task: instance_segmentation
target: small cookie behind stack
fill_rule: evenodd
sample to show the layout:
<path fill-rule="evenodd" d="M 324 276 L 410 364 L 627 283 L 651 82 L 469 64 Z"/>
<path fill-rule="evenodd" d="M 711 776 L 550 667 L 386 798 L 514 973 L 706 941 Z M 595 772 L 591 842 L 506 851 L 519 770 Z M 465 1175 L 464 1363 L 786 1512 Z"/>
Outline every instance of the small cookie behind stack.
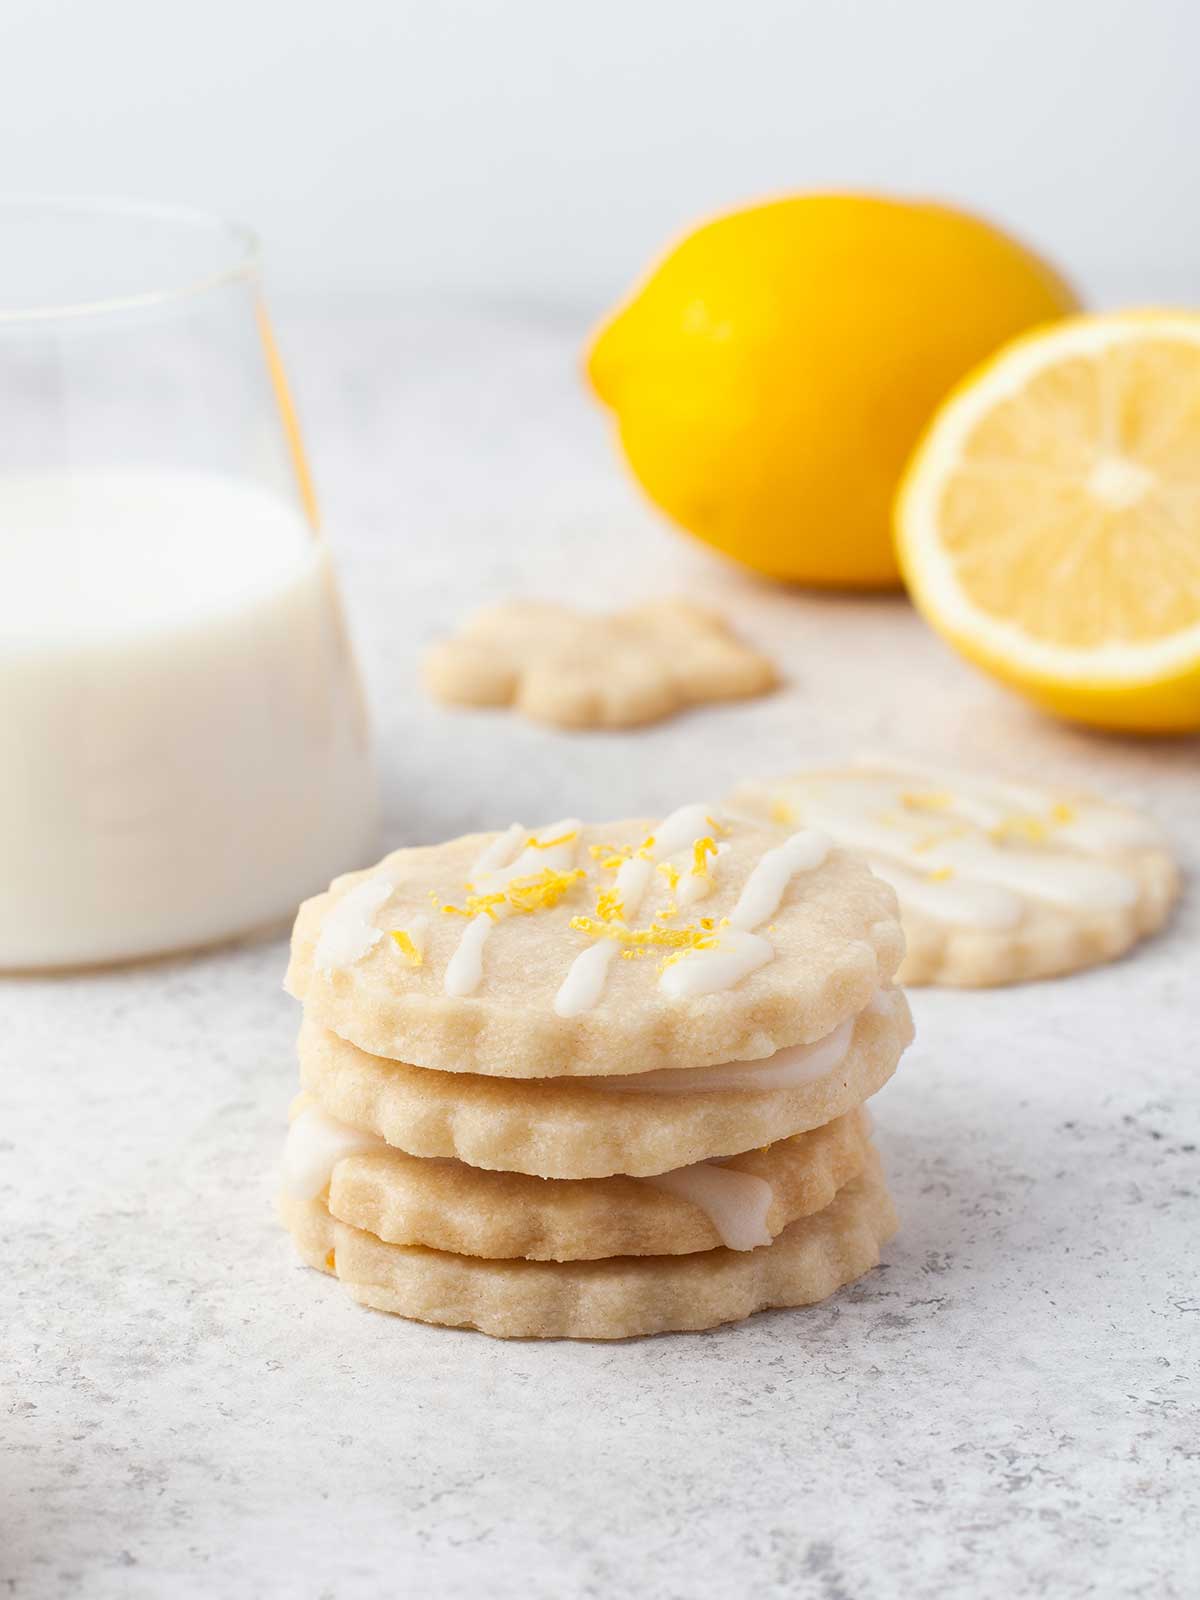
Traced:
<path fill-rule="evenodd" d="M 816 1302 L 872 1267 L 896 1224 L 860 1104 L 889 1078 L 912 1033 L 906 1002 L 890 982 L 904 950 L 892 893 L 860 863 L 811 830 L 782 841 L 775 830 L 691 805 L 663 820 L 588 827 L 571 820 L 531 833 L 521 827 L 394 854 L 369 872 L 350 875 L 300 909 L 287 985 L 306 1005 L 299 1050 L 304 1091 L 293 1109 L 281 1210 L 305 1261 L 336 1274 L 360 1303 L 424 1320 L 472 1327 L 503 1337 L 612 1337 L 713 1326 L 770 1306 Z"/>
<path fill-rule="evenodd" d="M 510 706 L 536 721 L 574 729 L 627 727 L 648 724 L 692 706 L 762 695 L 776 686 L 779 678 L 771 661 L 739 640 L 722 615 L 684 600 L 653 601 L 620 613 L 599 614 L 549 602 L 513 599 L 476 613 L 458 634 L 433 646 L 424 660 L 424 678 L 431 695 L 446 704 L 480 707 Z"/>

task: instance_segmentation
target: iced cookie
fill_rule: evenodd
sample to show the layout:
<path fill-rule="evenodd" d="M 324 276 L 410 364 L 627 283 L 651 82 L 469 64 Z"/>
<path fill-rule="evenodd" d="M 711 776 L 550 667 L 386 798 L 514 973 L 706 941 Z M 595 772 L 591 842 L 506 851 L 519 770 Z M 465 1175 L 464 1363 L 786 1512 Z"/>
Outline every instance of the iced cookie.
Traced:
<path fill-rule="evenodd" d="M 475 1166 L 525 1173 L 541 1178 L 597 1178 L 617 1174 L 645 1175 L 755 1148 L 838 1118 L 878 1091 L 891 1076 L 913 1033 L 904 995 L 884 990 L 821 1039 L 756 1061 L 615 1076 L 513 1080 L 424 1069 L 369 1055 L 307 1018 L 301 1028 L 299 1051 L 302 1084 L 327 1114 L 415 1156 L 455 1158 Z"/>
<path fill-rule="evenodd" d="M 799 1306 L 821 1300 L 878 1264 L 880 1247 L 895 1231 L 895 1214 L 873 1157 L 862 1174 L 843 1187 L 825 1209 L 792 1222 L 770 1245 L 747 1251 L 718 1248 L 688 1254 L 633 1256 L 563 1262 L 491 1259 L 389 1243 L 333 1217 L 322 1200 L 283 1199 L 280 1210 L 306 1263 L 336 1275 L 359 1303 L 423 1321 L 476 1328 L 497 1337 L 614 1339 L 666 1331 L 707 1329 L 773 1306 Z"/>
<path fill-rule="evenodd" d="M 479 612 L 458 635 L 435 646 L 425 660 L 425 681 L 431 693 L 442 702 L 476 706 L 512 706 L 536 720 L 570 728 L 621 727 L 652 722 L 694 704 L 760 695 L 778 681 L 771 661 L 741 643 L 718 614 L 682 601 L 652 603 L 620 613 L 599 615 L 552 603 L 513 601 Z"/>
<path fill-rule="evenodd" d="M 301 1201 L 325 1197 L 331 1216 L 389 1242 L 488 1258 L 521 1258 L 559 1261 L 625 1255 L 685 1254 L 720 1247 L 751 1249 L 768 1244 L 794 1220 L 825 1208 L 843 1186 L 865 1169 L 869 1147 L 865 1115 L 856 1111 L 816 1129 L 722 1161 L 703 1161 L 651 1177 L 546 1181 L 514 1172 L 481 1170 L 456 1160 L 421 1159 L 389 1147 L 379 1138 L 332 1119 L 313 1101 L 302 1095 L 295 1109 L 283 1160 L 284 1193 Z"/>
<path fill-rule="evenodd" d="M 881 759 L 866 759 L 851 768 L 807 771 L 777 781 L 744 785 L 730 798 L 733 808 L 773 819 L 781 827 L 817 826 L 844 846 L 861 851 L 875 872 L 894 886 L 901 908 L 908 952 L 897 977 L 905 983 L 983 986 L 1054 976 L 1110 960 L 1163 924 L 1178 894 L 1178 872 L 1157 826 L 1133 811 L 1084 795 Z"/>
<path fill-rule="evenodd" d="M 302 906 L 295 927 L 286 987 L 304 1003 L 308 1018 L 372 1054 L 439 1070 L 514 1078 L 619 1075 L 757 1059 L 822 1038 L 863 1008 L 895 972 L 904 950 L 893 891 L 856 858 L 810 828 L 785 837 L 768 821 L 727 818 L 710 805 L 684 805 L 665 819 L 586 826 L 572 819 L 530 830 L 517 824 L 498 834 L 467 836 L 442 845 L 399 850 L 365 872 L 350 874 Z"/>

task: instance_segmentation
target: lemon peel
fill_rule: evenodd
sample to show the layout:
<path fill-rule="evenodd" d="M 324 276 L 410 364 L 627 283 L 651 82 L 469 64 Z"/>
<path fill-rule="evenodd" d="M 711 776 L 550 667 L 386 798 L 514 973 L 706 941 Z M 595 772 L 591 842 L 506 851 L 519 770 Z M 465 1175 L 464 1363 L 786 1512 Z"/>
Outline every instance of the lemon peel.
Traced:
<path fill-rule="evenodd" d="M 999 843 L 1014 839 L 1029 843 L 1044 843 L 1050 835 L 1050 828 L 1044 820 L 1034 815 L 1014 813 L 1004 818 L 989 830 L 990 837 Z"/>
<path fill-rule="evenodd" d="M 587 876 L 582 867 L 564 871 L 546 867 L 538 874 L 510 880 L 501 891 L 483 895 L 469 894 L 463 907 L 445 903 L 440 905 L 441 913 L 472 918 L 482 914 L 495 919 L 499 908 L 504 907 L 513 913 L 528 914 L 554 907 L 575 884 Z"/>
<path fill-rule="evenodd" d="M 953 806 L 954 796 L 947 791 L 907 791 L 900 796 L 905 809 L 921 811 L 943 811 Z"/>
<path fill-rule="evenodd" d="M 598 331 L 586 356 L 590 384 L 613 415 L 616 439 L 651 501 L 691 533 L 736 560 L 778 579 L 856 588 L 899 583 L 889 524 L 892 497 L 906 460 L 933 409 L 956 381 L 1013 335 L 1073 310 L 1077 298 L 1047 264 L 982 220 L 944 206 L 855 194 L 790 195 L 717 216 L 679 241 Z"/>
<path fill-rule="evenodd" d="M 709 877 L 708 856 L 716 856 L 718 848 L 713 837 L 705 836 L 694 841 L 692 863 L 689 875 L 697 877 Z"/>
<path fill-rule="evenodd" d="M 403 929 L 390 929 L 390 936 L 408 964 L 413 967 L 420 967 L 424 961 L 423 952 L 413 939 L 410 933 Z"/>
<path fill-rule="evenodd" d="M 615 940 L 627 950 L 661 948 L 681 950 L 711 948 L 717 943 L 710 919 L 708 927 L 693 925 L 676 928 L 665 927 L 657 921 L 644 928 L 631 928 L 622 921 L 603 921 L 593 917 L 579 916 L 571 920 L 571 927 L 593 938 L 603 938 Z"/>
<path fill-rule="evenodd" d="M 543 851 L 572 842 L 578 837 L 578 830 L 572 830 L 547 840 L 540 840 L 536 834 L 527 837 L 524 844 L 524 848 L 530 848 Z"/>
<path fill-rule="evenodd" d="M 597 916 L 604 922 L 609 922 L 622 919 L 624 914 L 624 902 L 615 887 L 600 892 L 597 896 L 596 911 Z"/>
<path fill-rule="evenodd" d="M 589 846 L 589 855 L 607 870 L 617 870 L 630 858 L 632 851 L 626 848 L 607 844 Z"/>

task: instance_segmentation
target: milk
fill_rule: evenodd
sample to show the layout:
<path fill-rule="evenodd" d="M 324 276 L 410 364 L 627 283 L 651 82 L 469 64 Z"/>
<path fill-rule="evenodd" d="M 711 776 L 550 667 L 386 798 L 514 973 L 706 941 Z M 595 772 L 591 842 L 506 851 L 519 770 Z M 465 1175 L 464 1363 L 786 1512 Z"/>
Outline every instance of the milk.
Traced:
<path fill-rule="evenodd" d="M 259 487 L 221 478 L 130 473 L 60 478 L 0 478 L 0 967 L 58 966 L 106 961 L 201 945 L 290 915 L 299 899 L 369 857 L 375 840 L 375 791 L 363 704 L 326 549 L 291 507 Z"/>

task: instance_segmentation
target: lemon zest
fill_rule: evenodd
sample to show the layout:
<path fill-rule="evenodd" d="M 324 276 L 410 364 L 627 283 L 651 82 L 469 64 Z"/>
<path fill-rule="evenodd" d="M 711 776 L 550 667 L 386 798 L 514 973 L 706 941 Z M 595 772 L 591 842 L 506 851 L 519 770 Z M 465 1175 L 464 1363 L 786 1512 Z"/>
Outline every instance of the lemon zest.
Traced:
<path fill-rule="evenodd" d="M 1059 825 L 1066 825 L 1076 820 L 1077 814 L 1076 807 L 1067 802 L 1056 802 L 1051 809 L 1052 820 Z"/>
<path fill-rule="evenodd" d="M 669 886 L 672 890 L 676 889 L 681 877 L 680 869 L 669 862 L 662 862 L 657 865 L 657 870 L 667 881 Z"/>
<path fill-rule="evenodd" d="M 705 836 L 693 841 L 693 858 L 689 875 L 697 877 L 709 877 L 708 856 L 715 857 L 718 848 L 713 838 L 709 836 Z"/>
<path fill-rule="evenodd" d="M 540 873 L 510 880 L 501 891 L 486 895 L 468 894 L 463 907 L 443 903 L 440 908 L 443 913 L 471 918 L 483 914 L 496 920 L 498 909 L 502 906 L 515 913 L 527 914 L 549 909 L 556 905 L 575 883 L 585 878 L 586 874 L 582 867 L 563 871 L 544 867 Z"/>
<path fill-rule="evenodd" d="M 771 820 L 780 825 L 787 825 L 797 821 L 797 814 L 794 807 L 788 802 L 781 799 L 777 799 L 772 801 L 769 809 Z"/>
<path fill-rule="evenodd" d="M 525 841 L 524 847 L 544 851 L 570 842 L 578 838 L 578 830 L 572 830 L 545 841 L 541 840 L 535 835 L 530 835 Z"/>
<path fill-rule="evenodd" d="M 939 882 L 946 881 L 954 877 L 955 869 L 951 866 L 947 865 L 936 869 L 931 870 L 928 874 L 930 881 Z"/>
<path fill-rule="evenodd" d="M 1015 839 L 1033 843 L 1042 843 L 1047 839 L 1049 832 L 1048 824 L 1037 816 L 1019 813 L 1011 813 L 989 831 L 991 838 L 997 842 Z"/>
<path fill-rule="evenodd" d="M 403 929 L 390 929 L 390 936 L 409 965 L 415 967 L 420 967 L 424 960 L 423 953 L 413 939 L 410 933 Z"/>
<path fill-rule="evenodd" d="M 914 841 L 912 847 L 914 851 L 925 852 L 956 839 L 969 836 L 970 830 L 962 825 L 940 829 Z"/>
<path fill-rule="evenodd" d="M 615 887 L 597 893 L 596 914 L 603 922 L 610 922 L 616 920 L 622 920 L 624 916 L 624 902 Z"/>
<path fill-rule="evenodd" d="M 900 796 L 905 809 L 923 811 L 942 811 L 948 809 L 953 805 L 954 797 L 949 791 L 907 791 Z"/>
<path fill-rule="evenodd" d="M 579 916 L 572 919 L 571 927 L 592 937 L 614 939 L 626 949 L 665 948 L 682 950 L 712 948 L 718 943 L 712 929 L 696 925 L 670 929 L 657 921 L 644 928 L 631 928 L 622 921 L 602 921 L 591 917 Z"/>
<path fill-rule="evenodd" d="M 706 815 L 706 821 L 716 835 L 724 835 L 730 832 L 730 826 L 711 816 Z"/>
<path fill-rule="evenodd" d="M 328 1271 L 332 1273 L 336 1270 L 336 1257 L 335 1250 L 331 1248 L 327 1253 L 325 1257 L 325 1266 Z"/>
<path fill-rule="evenodd" d="M 608 870 L 617 870 L 629 857 L 631 852 L 623 847 L 607 844 L 589 846 L 589 854 L 604 868 Z"/>

